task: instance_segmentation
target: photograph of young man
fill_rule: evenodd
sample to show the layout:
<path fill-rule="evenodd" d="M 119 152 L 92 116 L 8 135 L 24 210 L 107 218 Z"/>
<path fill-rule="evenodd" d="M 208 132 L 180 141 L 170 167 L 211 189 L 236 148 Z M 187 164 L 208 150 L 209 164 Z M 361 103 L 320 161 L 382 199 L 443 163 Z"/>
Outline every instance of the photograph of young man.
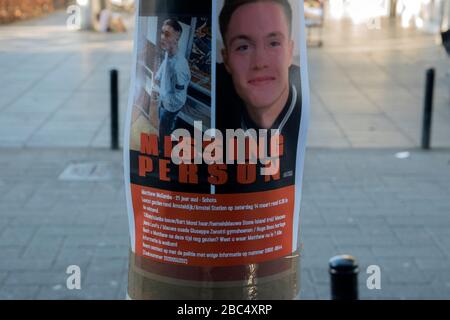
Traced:
<path fill-rule="evenodd" d="M 219 26 L 223 41 L 222 57 L 224 63 L 217 66 L 217 128 L 221 130 L 230 129 L 277 129 L 279 134 L 283 136 L 284 147 L 280 167 L 280 179 L 267 184 L 257 182 L 255 186 L 249 186 L 249 189 L 272 188 L 294 183 L 296 154 L 301 114 L 300 68 L 293 64 L 294 41 L 292 39 L 292 23 L 293 15 L 291 6 L 288 0 L 225 0 L 219 18 Z M 259 177 L 259 181 L 263 181 L 265 177 Z"/>

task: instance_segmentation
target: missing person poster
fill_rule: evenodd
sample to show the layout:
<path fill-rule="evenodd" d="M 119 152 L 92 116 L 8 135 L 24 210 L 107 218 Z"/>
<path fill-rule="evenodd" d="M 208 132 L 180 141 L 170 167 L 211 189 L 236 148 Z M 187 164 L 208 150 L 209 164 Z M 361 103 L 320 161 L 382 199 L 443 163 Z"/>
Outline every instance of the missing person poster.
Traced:
<path fill-rule="evenodd" d="M 130 299 L 296 299 L 300 291 L 299 270 L 300 253 L 299 234 L 303 168 L 309 112 L 309 96 L 303 2 L 299 0 L 148 0 L 138 1 L 133 70 L 126 125 L 124 150 L 125 174 L 131 245 L 128 294 Z"/>

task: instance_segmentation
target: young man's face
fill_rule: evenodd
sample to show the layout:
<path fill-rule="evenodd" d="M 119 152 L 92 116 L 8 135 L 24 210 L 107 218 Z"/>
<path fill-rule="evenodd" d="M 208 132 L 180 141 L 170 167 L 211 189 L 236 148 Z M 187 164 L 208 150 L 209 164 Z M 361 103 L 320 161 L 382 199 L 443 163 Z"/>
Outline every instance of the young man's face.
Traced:
<path fill-rule="evenodd" d="M 276 103 L 289 87 L 289 67 L 292 63 L 293 43 L 291 39 L 287 18 L 282 6 L 273 2 L 257 2 L 243 5 L 234 12 L 230 20 L 225 38 L 225 48 L 222 53 L 227 71 L 231 74 L 236 91 L 248 107 L 259 108 L 267 108 Z"/>
<path fill-rule="evenodd" d="M 178 41 L 180 34 L 174 30 L 170 25 L 164 24 L 161 30 L 161 40 L 160 44 L 162 49 L 171 52 L 176 51 L 176 50 L 178 46 Z"/>

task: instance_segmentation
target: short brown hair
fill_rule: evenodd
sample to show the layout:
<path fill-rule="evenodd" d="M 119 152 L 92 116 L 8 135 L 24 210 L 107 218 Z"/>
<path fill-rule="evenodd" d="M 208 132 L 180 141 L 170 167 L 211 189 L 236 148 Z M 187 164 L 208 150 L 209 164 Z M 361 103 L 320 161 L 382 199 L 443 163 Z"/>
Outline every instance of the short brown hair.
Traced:
<path fill-rule="evenodd" d="M 173 18 L 168 18 L 170 19 L 165 20 L 163 24 L 163 25 L 167 25 L 173 28 L 175 32 L 177 32 L 181 35 L 183 29 L 182 28 L 182 27 L 178 21 L 179 20 L 177 20 Z"/>
<path fill-rule="evenodd" d="M 241 6 L 247 4 L 259 2 L 273 2 L 278 4 L 282 6 L 284 10 L 288 22 L 289 32 L 291 32 L 292 20 L 292 10 L 291 6 L 287 0 L 225 0 L 224 5 L 219 16 L 219 25 L 225 47 L 226 43 L 225 37 L 228 27 L 229 23 L 234 12 Z"/>

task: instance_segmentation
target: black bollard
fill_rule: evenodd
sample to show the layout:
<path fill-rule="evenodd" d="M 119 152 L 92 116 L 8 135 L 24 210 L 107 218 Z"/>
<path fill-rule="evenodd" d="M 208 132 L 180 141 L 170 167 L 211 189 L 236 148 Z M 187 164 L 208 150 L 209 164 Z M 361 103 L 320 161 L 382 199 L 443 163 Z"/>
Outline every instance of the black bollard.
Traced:
<path fill-rule="evenodd" d="M 111 102 L 111 150 L 119 150 L 119 123 L 118 119 L 119 115 L 118 104 L 119 99 L 118 86 L 118 71 L 114 69 L 110 71 L 110 80 Z"/>
<path fill-rule="evenodd" d="M 356 260 L 353 256 L 347 255 L 339 255 L 330 259 L 329 264 L 329 269 L 331 284 L 331 300 L 358 300 L 358 278 L 357 280 L 359 269 Z"/>
<path fill-rule="evenodd" d="M 424 102 L 423 126 L 422 129 L 422 149 L 426 149 L 426 150 L 430 149 L 431 134 L 432 118 L 433 95 L 435 74 L 435 70 L 432 68 L 427 70 L 426 75 L 425 95 Z"/>

